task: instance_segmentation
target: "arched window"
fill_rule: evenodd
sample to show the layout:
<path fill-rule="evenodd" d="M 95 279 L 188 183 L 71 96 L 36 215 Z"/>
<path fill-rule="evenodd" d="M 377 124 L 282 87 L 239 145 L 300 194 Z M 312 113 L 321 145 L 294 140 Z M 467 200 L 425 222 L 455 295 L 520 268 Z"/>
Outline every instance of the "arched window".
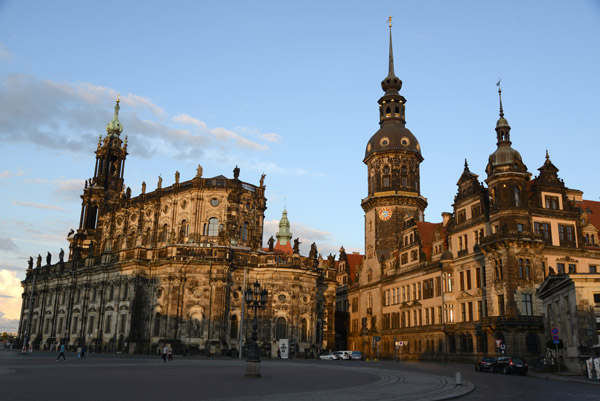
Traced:
<path fill-rule="evenodd" d="M 400 114 L 400 110 L 398 106 L 396 106 L 395 109 L 394 113 L 396 114 L 394 115 L 398 115 Z"/>
<path fill-rule="evenodd" d="M 515 185 L 514 190 L 515 206 L 517 207 L 521 207 L 520 192 L 520 190 L 518 186 L 516 186 Z"/>
<path fill-rule="evenodd" d="M 213 217 L 208 220 L 208 224 L 207 235 L 210 236 L 218 236 L 219 232 L 219 221 L 217 218 Z"/>
<path fill-rule="evenodd" d="M 529 259 L 525 259 L 525 265 L 524 276 L 526 279 L 530 279 L 531 277 L 530 261 Z"/>
<path fill-rule="evenodd" d="M 238 337 L 239 328 L 237 315 L 232 315 L 230 321 L 230 338 L 234 339 Z"/>
<path fill-rule="evenodd" d="M 246 222 L 244 222 L 241 228 L 240 236 L 242 240 L 246 241 L 248 238 L 248 223 Z"/>
<path fill-rule="evenodd" d="M 166 242 L 168 237 L 168 226 L 169 225 L 165 224 L 163 226 L 162 234 L 161 238 L 162 242 Z"/>
<path fill-rule="evenodd" d="M 391 114 L 391 108 L 388 106 L 386 109 L 386 117 L 389 117 Z"/>
<path fill-rule="evenodd" d="M 183 240 L 188 237 L 189 233 L 189 225 L 185 219 L 181 221 L 180 230 L 180 234 L 181 240 Z"/>
<path fill-rule="evenodd" d="M 282 339 L 287 338 L 287 326 L 285 318 L 281 317 L 279 317 L 276 321 L 276 339 Z"/>
<path fill-rule="evenodd" d="M 153 335 L 155 336 L 159 336 L 160 334 L 161 318 L 161 314 L 157 312 L 155 315 L 154 322 L 154 326 Z"/>
<path fill-rule="evenodd" d="M 308 341 L 308 324 L 307 319 L 302 319 L 301 326 L 301 341 Z"/>

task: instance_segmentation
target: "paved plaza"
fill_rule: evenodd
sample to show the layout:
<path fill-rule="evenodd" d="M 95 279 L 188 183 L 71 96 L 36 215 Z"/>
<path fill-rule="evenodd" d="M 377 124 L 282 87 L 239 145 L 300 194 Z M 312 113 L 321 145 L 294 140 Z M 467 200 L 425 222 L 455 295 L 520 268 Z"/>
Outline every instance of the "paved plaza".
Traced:
<path fill-rule="evenodd" d="M 431 374 L 426 374 L 399 368 L 381 368 L 375 363 L 338 361 L 298 360 L 264 360 L 261 364 L 262 378 L 248 378 L 244 376 L 245 362 L 234 359 L 175 358 L 173 363 L 164 363 L 160 357 L 127 356 L 103 354 L 90 354 L 85 360 L 77 359 L 75 355 L 68 353 L 66 361 L 56 361 L 55 353 L 39 352 L 24 356 L 14 351 L 0 352 L 0 377 L 3 399 L 18 400 L 154 400 L 177 399 L 212 400 L 321 400 L 325 401 L 346 400 L 440 400 L 453 398 L 471 392 L 475 387 L 468 381 L 461 385 L 456 385 L 454 378 Z"/>

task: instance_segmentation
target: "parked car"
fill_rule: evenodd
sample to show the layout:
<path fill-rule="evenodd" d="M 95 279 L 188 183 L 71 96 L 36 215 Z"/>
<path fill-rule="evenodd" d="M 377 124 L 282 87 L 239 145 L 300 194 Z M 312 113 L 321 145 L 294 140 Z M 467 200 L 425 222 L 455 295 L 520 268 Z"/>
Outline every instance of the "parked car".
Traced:
<path fill-rule="evenodd" d="M 496 359 L 492 357 L 483 357 L 475 363 L 475 370 L 479 372 L 484 371 L 492 371 L 492 367 L 496 364 Z"/>
<path fill-rule="evenodd" d="M 351 354 L 351 359 L 354 360 L 362 360 L 364 359 L 362 354 L 361 351 L 352 351 Z"/>
<path fill-rule="evenodd" d="M 323 354 L 319 356 L 319 359 L 326 360 L 335 360 L 339 359 L 337 355 L 335 355 L 332 353 L 326 353 L 328 354 Z"/>
<path fill-rule="evenodd" d="M 332 353 L 334 354 L 333 355 L 337 356 L 337 359 L 344 360 L 349 360 L 351 356 L 344 351 L 336 351 Z"/>
<path fill-rule="evenodd" d="M 528 365 L 526 361 L 522 358 L 516 357 L 499 357 L 496 361 L 491 370 L 493 372 L 501 372 L 507 374 L 518 373 L 523 375 L 527 374 L 528 370 Z"/>

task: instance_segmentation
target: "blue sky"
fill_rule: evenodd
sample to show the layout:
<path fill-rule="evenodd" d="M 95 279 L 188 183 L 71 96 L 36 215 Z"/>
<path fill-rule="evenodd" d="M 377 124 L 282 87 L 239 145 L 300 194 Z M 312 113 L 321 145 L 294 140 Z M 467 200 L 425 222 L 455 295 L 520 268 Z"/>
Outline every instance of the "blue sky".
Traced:
<path fill-rule="evenodd" d="M 240 179 L 256 184 L 264 171 L 268 197 L 264 240 L 274 233 L 286 201 L 293 235 L 301 238 L 303 254 L 314 241 L 325 256 L 344 245 L 347 251 L 363 251 L 364 216 L 359 202 L 366 196 L 366 168 L 362 162 L 367 141 L 378 129 L 378 100 L 383 94 L 379 83 L 388 73 L 388 15 L 394 16 L 393 36 L 396 74 L 404 83 L 401 93 L 407 98 L 407 126 L 419 140 L 425 160 L 421 165 L 421 191 L 428 200 L 426 221 L 438 222 L 443 211 L 450 211 L 465 158 L 483 182 L 487 157 L 496 149 L 494 128 L 498 115 L 497 79 L 502 78 L 504 113 L 510 124 L 513 144 L 534 176 L 543 163 L 546 149 L 568 187 L 583 190 L 585 199 L 599 200 L 597 169 L 600 74 L 600 1 L 398 1 L 394 2 L 336 1 L 225 1 L 144 1 L 0 1 L 0 329 L 14 327 L 20 306 L 19 280 L 23 278 L 28 256 L 67 249 L 66 232 L 78 225 L 83 182 L 93 174 L 95 145 L 111 119 L 117 92 L 122 95 L 120 119 L 130 142 L 124 180 L 136 196 L 144 180 L 154 190 L 159 174 L 169 186 L 178 170 L 183 181 L 193 177 L 198 163 L 204 167 L 204 176 L 231 175 L 236 164 L 241 168 Z"/>

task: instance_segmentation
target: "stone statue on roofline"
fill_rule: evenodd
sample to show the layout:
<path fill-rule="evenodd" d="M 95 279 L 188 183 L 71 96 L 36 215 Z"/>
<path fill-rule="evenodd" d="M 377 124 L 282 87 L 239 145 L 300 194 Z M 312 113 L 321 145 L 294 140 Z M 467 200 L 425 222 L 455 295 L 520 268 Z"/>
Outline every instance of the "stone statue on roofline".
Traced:
<path fill-rule="evenodd" d="M 273 237 L 274 236 L 271 236 L 268 241 L 268 251 L 270 252 L 274 252 L 274 245 L 275 241 Z"/>
<path fill-rule="evenodd" d="M 302 243 L 299 240 L 299 238 L 294 239 L 293 252 L 295 254 L 299 254 L 299 245 Z"/>

